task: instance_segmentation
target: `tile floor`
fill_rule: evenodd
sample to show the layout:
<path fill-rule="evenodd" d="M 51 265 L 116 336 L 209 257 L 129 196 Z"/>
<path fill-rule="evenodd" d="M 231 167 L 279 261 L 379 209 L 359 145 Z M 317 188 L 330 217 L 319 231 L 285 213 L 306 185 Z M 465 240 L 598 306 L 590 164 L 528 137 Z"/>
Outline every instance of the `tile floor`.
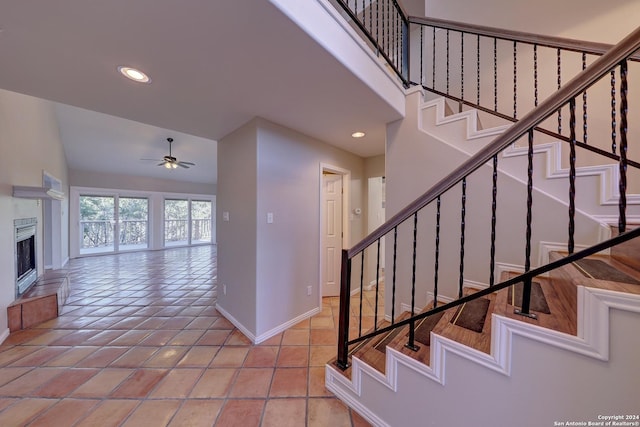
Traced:
<path fill-rule="evenodd" d="M 336 353 L 337 298 L 326 298 L 321 313 L 258 345 L 253 345 L 215 310 L 216 247 L 204 246 L 75 259 L 70 262 L 72 290 L 60 317 L 33 328 L 11 334 L 0 347 L 0 426 L 186 426 L 366 426 L 366 422 L 329 393 L 324 386 L 324 365 Z"/>

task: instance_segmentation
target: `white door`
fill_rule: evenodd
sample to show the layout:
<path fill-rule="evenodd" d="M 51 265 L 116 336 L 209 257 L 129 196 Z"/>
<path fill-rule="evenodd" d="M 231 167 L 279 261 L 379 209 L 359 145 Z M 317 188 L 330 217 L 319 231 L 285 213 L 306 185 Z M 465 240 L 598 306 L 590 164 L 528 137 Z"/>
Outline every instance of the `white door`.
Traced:
<path fill-rule="evenodd" d="M 323 198 L 322 202 L 323 212 L 322 245 L 323 255 L 322 278 L 322 296 L 338 296 L 340 289 L 341 263 L 342 237 L 342 175 L 334 174 L 325 172 L 323 175 Z"/>

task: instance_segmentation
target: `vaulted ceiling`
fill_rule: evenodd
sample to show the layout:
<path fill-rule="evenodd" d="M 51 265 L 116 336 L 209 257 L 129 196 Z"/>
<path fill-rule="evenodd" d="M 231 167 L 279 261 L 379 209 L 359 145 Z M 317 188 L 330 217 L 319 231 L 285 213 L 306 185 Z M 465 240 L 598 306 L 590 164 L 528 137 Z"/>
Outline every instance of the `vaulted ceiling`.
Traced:
<path fill-rule="evenodd" d="M 212 182 L 216 176 L 216 141 L 254 117 L 260 116 L 365 157 L 384 153 L 384 123 L 397 119 L 399 114 L 267 0 L 134 0 L 89 1 L 85 0 L 27 1 L 0 0 L 0 88 L 59 102 L 57 109 L 64 146 L 70 169 L 148 176 L 163 174 L 162 169 L 139 158 L 161 158 L 168 150 L 165 138 L 173 136 L 175 157 L 197 163 L 196 167 L 179 172 L 175 179 L 197 182 Z M 116 72 L 119 65 L 136 67 L 148 73 L 153 81 L 149 85 L 128 81 Z M 349 135 L 356 130 L 364 130 L 368 137 L 355 141 Z"/>

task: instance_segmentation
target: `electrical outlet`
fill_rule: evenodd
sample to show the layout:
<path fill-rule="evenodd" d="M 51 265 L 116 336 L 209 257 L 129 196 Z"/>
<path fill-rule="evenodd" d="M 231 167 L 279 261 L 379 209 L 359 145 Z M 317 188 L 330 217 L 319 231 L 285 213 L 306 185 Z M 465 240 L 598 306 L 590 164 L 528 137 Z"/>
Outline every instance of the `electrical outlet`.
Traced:
<path fill-rule="evenodd" d="M 307 286 L 307 294 L 309 297 L 312 293 L 312 286 Z"/>
<path fill-rule="evenodd" d="M 223 295 L 226 295 L 227 291 L 226 284 L 224 284 L 223 283 L 222 288 Z"/>

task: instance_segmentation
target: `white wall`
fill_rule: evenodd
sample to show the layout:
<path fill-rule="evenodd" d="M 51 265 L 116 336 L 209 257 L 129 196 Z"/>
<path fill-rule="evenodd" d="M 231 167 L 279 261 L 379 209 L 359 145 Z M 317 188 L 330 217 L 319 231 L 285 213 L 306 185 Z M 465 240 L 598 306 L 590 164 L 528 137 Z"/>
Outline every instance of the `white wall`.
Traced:
<path fill-rule="evenodd" d="M 217 306 L 223 309 L 237 320 L 246 330 L 255 335 L 257 326 L 256 295 L 257 226 L 256 222 L 257 202 L 257 130 L 255 122 L 251 122 L 218 141 L 218 184 L 216 222 L 218 241 L 218 295 Z M 229 216 L 229 221 L 224 220 L 225 211 Z"/>
<path fill-rule="evenodd" d="M 363 159 L 289 129 L 262 119 L 256 119 L 219 141 L 218 212 L 218 268 L 219 306 L 245 327 L 250 334 L 259 339 L 273 333 L 291 320 L 307 314 L 320 307 L 320 164 L 326 164 L 351 171 L 350 205 L 363 207 Z M 349 242 L 359 241 L 363 234 L 363 217 L 354 217 L 349 222 Z M 267 225 L 267 212 L 273 213 L 274 221 Z M 224 222 L 222 218 L 225 211 L 229 212 L 230 222 Z M 307 295 L 307 286 L 312 286 L 312 295 Z M 227 295 L 222 294 L 222 284 L 226 285 Z"/>
<path fill-rule="evenodd" d="M 214 195 L 216 193 L 216 184 L 193 183 L 171 180 L 137 176 L 103 173 L 71 169 L 69 172 L 69 185 L 73 186 L 112 189 L 177 193 Z"/>
<path fill-rule="evenodd" d="M 389 124 L 387 134 L 387 149 L 386 214 L 388 219 L 468 159 L 468 155 L 418 129 L 418 105 L 422 95 L 416 92 L 407 97 L 407 119 Z M 489 284 L 492 168 L 484 166 L 468 179 L 466 197 L 464 279 Z M 496 249 L 496 262 L 523 266 L 525 262 L 526 184 L 499 172 L 498 183 Z M 457 297 L 460 260 L 461 199 L 461 185 L 459 184 L 442 197 L 439 265 L 439 295 Z M 566 245 L 568 217 L 567 205 L 534 189 L 531 266 L 537 266 L 539 255 L 539 242 L 555 242 Z M 419 310 L 427 303 L 427 292 L 432 290 L 434 280 L 436 208 L 434 202 L 418 213 L 417 279 L 416 304 Z M 410 304 L 410 288 L 412 268 L 413 219 L 399 226 L 397 269 L 398 301 Z M 577 245 L 596 243 L 600 229 L 598 222 L 577 211 L 575 240 Z M 391 255 L 387 253 L 387 271 L 391 271 Z M 391 295 L 387 295 L 387 303 L 391 302 Z M 393 248 L 389 240 L 386 248 Z"/>
<path fill-rule="evenodd" d="M 560 36 L 583 40 L 614 44 L 637 27 L 640 14 L 640 2 L 625 0 L 613 0 L 605 2 L 598 0 L 566 0 L 562 1 L 546 0 L 531 1 L 527 0 L 477 0 L 472 2 L 465 0 L 425 0 L 426 15 L 432 17 L 541 34 Z"/>
<path fill-rule="evenodd" d="M 36 217 L 38 221 L 37 240 L 37 264 L 40 275 L 44 271 L 42 202 L 35 200 L 12 198 L 12 185 L 42 186 L 44 170 L 62 181 L 62 190 L 68 194 L 67 166 L 52 103 L 44 100 L 7 91 L 0 89 L 0 255 L 0 322 L 0 331 L 7 327 L 6 307 L 14 300 L 15 274 L 15 241 L 13 220 L 19 218 Z M 68 223 L 67 210 L 68 200 L 62 202 L 62 252 L 67 246 L 66 222 Z M 66 259 L 69 254 L 63 254 L 62 259 Z"/>

